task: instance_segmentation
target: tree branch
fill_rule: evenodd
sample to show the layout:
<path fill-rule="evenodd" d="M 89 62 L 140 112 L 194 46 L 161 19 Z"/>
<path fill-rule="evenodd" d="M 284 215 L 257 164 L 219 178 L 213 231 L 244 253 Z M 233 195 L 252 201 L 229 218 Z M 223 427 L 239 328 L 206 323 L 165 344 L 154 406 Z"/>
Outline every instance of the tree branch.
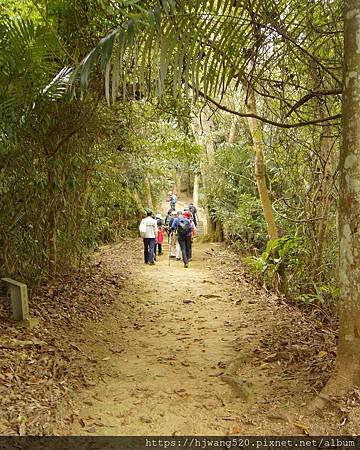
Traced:
<path fill-rule="evenodd" d="M 312 98 L 317 97 L 329 95 L 341 95 L 343 90 L 339 89 L 335 89 L 333 90 L 327 90 L 311 92 L 307 94 L 298 101 L 290 110 L 285 116 L 285 118 L 286 118 L 291 115 L 292 111 L 293 112 Z"/>
<path fill-rule="evenodd" d="M 326 122 L 341 118 L 341 114 L 330 116 L 325 118 L 317 119 L 306 121 L 290 124 L 283 123 L 270 120 L 258 115 L 253 114 L 243 113 L 233 110 L 221 104 L 204 93 L 199 90 L 195 90 L 200 96 L 214 105 L 219 109 L 229 113 L 237 116 L 246 118 L 251 117 L 259 120 L 265 123 L 281 128 L 287 128 L 285 129 L 294 128 L 298 128 L 304 126 L 318 124 L 322 124 Z M 190 83 L 189 86 L 193 89 L 192 85 Z"/>

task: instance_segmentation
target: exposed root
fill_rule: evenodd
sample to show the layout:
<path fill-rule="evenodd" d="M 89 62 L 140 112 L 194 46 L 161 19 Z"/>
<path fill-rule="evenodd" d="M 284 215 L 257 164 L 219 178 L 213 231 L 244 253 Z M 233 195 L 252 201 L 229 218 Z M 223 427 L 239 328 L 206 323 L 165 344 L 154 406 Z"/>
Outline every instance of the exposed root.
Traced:
<path fill-rule="evenodd" d="M 323 389 L 305 409 L 309 412 L 314 412 L 329 408 L 330 406 L 340 410 L 340 405 L 335 399 L 346 395 L 350 391 L 353 386 L 352 377 L 350 376 L 345 376 L 341 373 L 339 371 L 335 371 L 333 375 Z"/>
<path fill-rule="evenodd" d="M 253 384 L 247 380 L 241 379 L 236 375 L 241 366 L 246 362 L 249 357 L 249 352 L 244 350 L 243 350 L 238 357 L 233 360 L 229 365 L 226 371 L 221 377 L 221 379 L 230 385 L 233 389 L 236 395 L 246 402 L 251 397 Z"/>
<path fill-rule="evenodd" d="M 326 395 L 319 393 L 311 402 L 308 406 L 307 404 L 306 410 L 308 413 L 317 412 L 318 412 L 329 407 L 330 404 L 339 407 L 339 406 L 336 402 Z"/>
<path fill-rule="evenodd" d="M 232 376 L 227 375 L 223 375 L 222 374 L 221 379 L 229 384 L 233 389 L 236 395 L 245 401 L 249 400 L 250 397 L 252 393 L 252 383 L 246 380 L 238 379 Z"/>

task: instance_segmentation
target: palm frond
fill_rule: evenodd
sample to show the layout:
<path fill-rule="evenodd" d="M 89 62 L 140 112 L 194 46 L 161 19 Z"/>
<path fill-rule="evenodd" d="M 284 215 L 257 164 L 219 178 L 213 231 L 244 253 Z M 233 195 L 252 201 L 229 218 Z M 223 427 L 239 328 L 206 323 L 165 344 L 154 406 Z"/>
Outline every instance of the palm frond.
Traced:
<path fill-rule="evenodd" d="M 318 64 L 330 84 L 335 82 L 333 61 L 327 63 L 326 55 L 319 57 L 319 49 L 316 45 L 316 34 L 309 25 L 305 34 L 303 22 L 310 20 L 306 9 L 299 0 L 293 2 L 299 5 L 299 10 L 290 9 L 286 0 L 254 1 L 250 3 L 243 0 L 198 0 L 190 2 L 186 0 L 163 0 L 156 6 L 132 15 L 130 20 L 104 37 L 75 71 L 81 90 L 87 89 L 91 72 L 98 61 L 105 74 L 106 97 L 108 101 L 116 99 L 118 89 L 122 87 L 124 99 L 126 87 L 129 83 L 140 85 L 145 94 L 161 96 L 170 85 L 174 95 L 182 91 L 189 92 L 189 86 L 196 96 L 200 91 L 210 96 L 221 96 L 232 83 L 237 83 L 242 79 L 252 84 L 259 91 L 263 90 L 264 68 L 269 69 L 275 84 L 267 83 L 268 89 L 276 89 L 276 83 L 281 74 L 279 67 L 292 64 L 291 57 L 303 65 Z M 331 47 L 333 38 L 329 33 L 322 36 L 322 45 Z M 313 20 L 324 20 L 325 14 L 321 17 Z"/>

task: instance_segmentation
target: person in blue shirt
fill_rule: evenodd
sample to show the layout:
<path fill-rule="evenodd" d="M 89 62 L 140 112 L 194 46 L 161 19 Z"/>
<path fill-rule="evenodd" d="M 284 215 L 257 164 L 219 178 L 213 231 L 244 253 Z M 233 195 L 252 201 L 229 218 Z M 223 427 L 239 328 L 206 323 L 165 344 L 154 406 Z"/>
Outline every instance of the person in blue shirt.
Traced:
<path fill-rule="evenodd" d="M 177 233 L 177 237 L 181 250 L 185 269 L 189 267 L 189 260 L 191 253 L 191 240 L 193 225 L 191 221 L 186 218 L 181 214 L 174 220 L 171 227 L 172 231 Z"/>
<path fill-rule="evenodd" d="M 170 202 L 169 203 L 171 209 L 175 209 L 176 201 L 177 203 L 177 198 L 176 194 L 171 191 L 168 194 L 168 198 L 166 199 Z"/>

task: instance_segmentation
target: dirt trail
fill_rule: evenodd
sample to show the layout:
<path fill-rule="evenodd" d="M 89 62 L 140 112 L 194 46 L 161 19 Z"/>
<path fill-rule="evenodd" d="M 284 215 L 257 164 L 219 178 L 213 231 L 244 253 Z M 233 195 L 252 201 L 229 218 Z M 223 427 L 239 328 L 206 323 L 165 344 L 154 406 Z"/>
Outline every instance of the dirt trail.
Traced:
<path fill-rule="evenodd" d="M 168 248 L 165 243 L 165 252 L 153 267 L 143 263 L 141 238 L 103 249 L 97 257 L 100 262 L 115 267 L 126 260 L 129 275 L 116 300 L 101 323 L 87 322 L 77 340 L 77 346 L 94 365 L 89 380 L 96 372 L 99 382 L 89 381 L 85 390 L 75 394 L 73 399 L 58 411 L 59 422 L 55 433 L 62 435 L 211 435 L 233 434 L 242 435 L 344 434 L 358 432 L 358 410 L 348 408 L 344 419 L 345 408 L 327 412 L 319 418 L 303 415 L 303 408 L 325 382 L 331 363 L 323 357 L 330 345 L 321 325 L 315 325 L 299 311 L 275 296 L 255 287 L 247 279 L 235 256 L 221 244 L 195 243 L 192 262 L 187 270 L 182 263 L 168 258 Z"/>
<path fill-rule="evenodd" d="M 167 257 L 167 253 L 158 259 L 156 266 L 141 264 L 141 254 L 128 282 L 127 297 L 136 303 L 137 318 L 133 317 L 127 322 L 122 310 L 117 310 L 115 305 L 113 313 L 103 325 L 102 330 L 97 329 L 98 325 L 89 330 L 89 336 L 104 336 L 109 348 L 120 347 L 110 352 L 110 359 L 103 362 L 107 367 L 107 376 L 101 384 L 82 393 L 79 404 L 83 403 L 79 414 L 87 424 L 87 418 L 97 419 L 101 426 L 94 425 L 93 434 L 112 435 L 175 434 L 216 434 L 229 430 L 228 418 L 236 413 L 229 402 L 232 395 L 231 388 L 218 376 L 224 371 L 225 361 L 234 358 L 235 354 L 233 343 L 237 336 L 237 327 L 232 326 L 238 307 L 231 299 L 232 286 L 224 281 L 218 282 L 214 268 L 208 265 L 210 245 L 194 245 L 194 259 L 189 269 L 184 269 L 183 264 Z M 76 421 L 68 432 L 72 434 L 87 434 L 90 430 L 81 422 Z"/>
<path fill-rule="evenodd" d="M 91 264 L 77 274 L 69 275 L 43 288 L 31 301 L 30 310 L 40 321 L 40 325 L 31 330 L 14 328 L 6 308 L 0 313 L 2 331 L 0 377 L 0 405 L 5 413 L 0 419 L 0 434 L 115 435 L 299 435 L 350 435 L 359 433 L 360 415 L 360 390 L 356 388 L 344 399 L 331 399 L 330 407 L 319 416 L 306 414 L 304 408 L 326 383 L 333 366 L 336 346 L 335 333 L 318 308 L 305 310 L 257 287 L 249 278 L 240 263 L 240 258 L 224 245 L 195 242 L 193 260 L 187 270 L 180 261 L 168 260 L 168 247 L 154 266 L 145 265 L 142 256 L 142 240 L 138 238 L 103 247 L 95 254 Z"/>

